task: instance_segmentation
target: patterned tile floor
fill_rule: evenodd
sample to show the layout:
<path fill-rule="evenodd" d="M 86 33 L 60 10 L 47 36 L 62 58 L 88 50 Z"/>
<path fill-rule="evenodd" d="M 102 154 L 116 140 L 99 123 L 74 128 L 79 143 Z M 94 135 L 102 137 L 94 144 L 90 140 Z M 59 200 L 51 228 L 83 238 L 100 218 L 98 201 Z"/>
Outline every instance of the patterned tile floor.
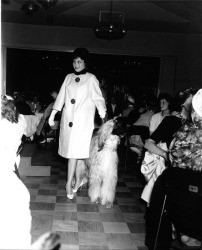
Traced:
<path fill-rule="evenodd" d="M 61 249 L 79 249 L 83 250 L 92 249 L 96 250 L 101 249 L 142 250 L 147 249 L 144 245 L 145 230 L 144 219 L 145 205 L 140 199 L 140 195 L 143 188 L 142 184 L 135 175 L 130 173 L 119 170 L 119 175 L 115 201 L 112 208 L 107 208 L 99 204 L 95 204 L 91 203 L 87 193 L 87 188 L 78 191 L 76 197 L 71 201 L 67 199 L 65 190 L 66 176 L 66 162 L 56 157 L 52 157 L 51 177 L 27 177 L 22 180 L 29 190 L 31 197 L 31 202 L 30 207 L 32 215 L 32 242 L 43 233 L 51 230 L 58 233 L 61 237 Z"/>

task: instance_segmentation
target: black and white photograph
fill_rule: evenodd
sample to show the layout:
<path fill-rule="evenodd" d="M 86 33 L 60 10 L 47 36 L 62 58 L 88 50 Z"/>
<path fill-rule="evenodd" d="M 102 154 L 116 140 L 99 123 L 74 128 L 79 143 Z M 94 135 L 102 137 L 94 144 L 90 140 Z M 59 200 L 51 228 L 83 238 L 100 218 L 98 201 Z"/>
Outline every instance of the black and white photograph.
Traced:
<path fill-rule="evenodd" d="M 0 132 L 0 249 L 27 250 L 170 250 L 202 250 L 202 0 L 1 0 L 0 6 L 1 20 L 1 109 Z"/>

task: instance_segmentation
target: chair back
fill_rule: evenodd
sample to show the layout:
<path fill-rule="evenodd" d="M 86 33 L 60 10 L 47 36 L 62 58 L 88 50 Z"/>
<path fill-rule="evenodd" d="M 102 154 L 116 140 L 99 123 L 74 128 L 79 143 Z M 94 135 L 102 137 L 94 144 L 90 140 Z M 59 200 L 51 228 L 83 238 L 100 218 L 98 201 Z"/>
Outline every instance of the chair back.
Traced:
<path fill-rule="evenodd" d="M 184 234 L 202 241 L 202 172 L 198 172 L 191 170 L 187 169 L 175 168 L 169 168 L 164 173 L 167 197 L 165 209 L 170 219 L 174 225 L 177 231 Z"/>

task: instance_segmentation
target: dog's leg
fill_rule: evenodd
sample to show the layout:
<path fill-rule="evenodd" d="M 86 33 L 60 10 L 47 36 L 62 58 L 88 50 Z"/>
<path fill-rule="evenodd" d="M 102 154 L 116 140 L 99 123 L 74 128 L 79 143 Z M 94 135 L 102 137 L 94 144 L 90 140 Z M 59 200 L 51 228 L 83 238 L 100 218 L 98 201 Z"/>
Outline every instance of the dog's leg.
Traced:
<path fill-rule="evenodd" d="M 117 182 L 117 178 L 115 177 L 112 179 L 110 179 L 104 180 L 101 188 L 101 203 L 102 205 L 106 205 L 110 207 L 112 206 L 114 201 L 115 195 L 116 186 Z"/>
<path fill-rule="evenodd" d="M 100 191 L 101 181 L 99 177 L 99 175 L 96 179 L 94 175 L 94 179 L 90 179 L 89 185 L 88 194 L 91 200 L 91 202 L 99 202 L 100 196 Z"/>
<path fill-rule="evenodd" d="M 118 161 L 117 154 L 111 152 L 110 155 L 108 155 L 107 159 L 109 160 L 105 162 L 105 172 L 101 189 L 101 204 L 103 205 L 112 206 L 115 196 L 116 187 L 117 183 L 117 165 Z"/>

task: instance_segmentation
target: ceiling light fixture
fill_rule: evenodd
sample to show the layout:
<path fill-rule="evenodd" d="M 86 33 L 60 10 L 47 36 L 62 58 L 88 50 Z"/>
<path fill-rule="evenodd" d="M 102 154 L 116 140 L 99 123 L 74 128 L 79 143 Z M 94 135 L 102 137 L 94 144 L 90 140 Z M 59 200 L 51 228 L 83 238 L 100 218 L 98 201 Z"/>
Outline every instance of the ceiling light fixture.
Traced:
<path fill-rule="evenodd" d="M 26 11 L 24 12 L 28 15 L 31 15 L 40 8 L 39 7 L 34 1 L 27 1 L 23 4 L 22 5 L 21 10 Z"/>
<path fill-rule="evenodd" d="M 52 6 L 57 4 L 58 0 L 38 0 L 38 4 L 39 3 L 46 9 L 51 7 Z"/>
<path fill-rule="evenodd" d="M 126 34 L 126 28 L 124 25 L 124 13 L 120 12 L 113 12 L 112 9 L 112 0 L 111 0 L 110 9 L 110 11 L 100 11 L 99 20 L 99 21 L 94 28 L 95 35 L 99 38 L 104 39 L 112 40 L 113 39 L 119 39 L 123 38 Z"/>

